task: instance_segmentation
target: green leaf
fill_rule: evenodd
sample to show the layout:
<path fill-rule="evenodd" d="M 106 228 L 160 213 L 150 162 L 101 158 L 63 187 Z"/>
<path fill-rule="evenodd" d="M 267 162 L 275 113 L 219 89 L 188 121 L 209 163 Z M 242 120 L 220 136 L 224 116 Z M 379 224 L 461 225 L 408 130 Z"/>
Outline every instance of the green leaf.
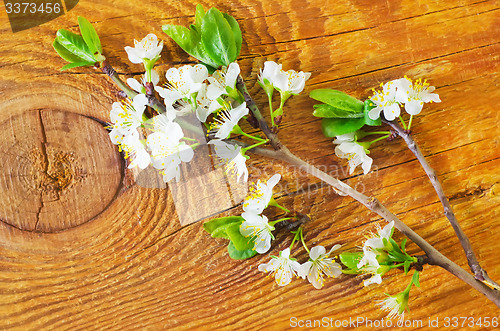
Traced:
<path fill-rule="evenodd" d="M 407 254 L 405 249 L 407 240 L 407 238 L 404 238 L 402 241 L 401 245 L 401 249 L 404 254 Z"/>
<path fill-rule="evenodd" d="M 223 13 L 223 14 L 230 26 L 234 36 L 235 43 L 236 49 L 236 53 L 235 60 L 239 55 L 241 50 L 242 42 L 242 35 L 240 27 L 235 18 L 230 15 L 226 13 Z"/>
<path fill-rule="evenodd" d="M 203 7 L 201 4 L 197 4 L 195 14 L 195 24 L 199 31 L 200 31 L 203 18 L 205 16 L 205 12 Z"/>
<path fill-rule="evenodd" d="M 231 241 L 228 246 L 228 250 L 229 256 L 233 259 L 241 260 L 243 259 L 247 259 L 257 254 L 256 250 L 251 249 L 243 250 L 237 250 L 234 245 Z"/>
<path fill-rule="evenodd" d="M 71 63 L 67 64 L 60 69 L 62 71 L 73 68 L 78 67 L 88 66 L 92 66 L 96 63 L 94 62 L 73 62 L 75 63 Z"/>
<path fill-rule="evenodd" d="M 322 102 L 331 106 L 343 113 L 363 113 L 364 109 L 364 105 L 363 102 L 343 92 L 335 90 L 329 89 L 317 89 L 310 92 L 310 97 L 318 101 Z M 339 117 L 337 116 L 330 116 L 333 117 Z"/>
<path fill-rule="evenodd" d="M 333 118 L 322 118 L 322 129 L 325 136 L 331 138 L 340 135 L 357 131 L 359 129 L 365 124 L 364 118 L 353 119 Z"/>
<path fill-rule="evenodd" d="M 371 126 L 379 126 L 383 123 L 381 123 L 381 119 L 380 116 L 377 120 L 373 120 L 368 116 L 368 112 L 372 109 L 375 108 L 372 101 L 368 99 L 364 101 L 364 114 L 365 124 Z"/>
<path fill-rule="evenodd" d="M 58 43 L 72 53 L 83 60 L 89 62 L 97 62 L 95 58 L 82 37 L 82 36 L 73 33 L 63 29 L 57 31 L 56 38 Z"/>
<path fill-rule="evenodd" d="M 184 51 L 202 62 L 208 67 L 212 68 L 220 66 L 212 60 L 203 47 L 201 40 L 200 34 L 197 30 L 175 25 L 162 25 L 162 30 L 178 44 Z"/>
<path fill-rule="evenodd" d="M 229 24 L 220 11 L 214 8 L 209 9 L 203 18 L 201 28 L 201 40 L 205 50 L 212 60 L 214 62 L 218 65 L 228 65 L 236 59 L 237 55 L 237 50 L 235 41 L 235 37 Z"/>
<path fill-rule="evenodd" d="M 212 235 L 212 238 L 223 238 L 230 239 L 229 234 L 228 236 L 227 230 L 232 224 L 236 224 L 239 226 L 244 221 L 243 217 L 239 216 L 229 216 L 227 217 L 215 218 L 203 224 L 203 228 Z"/>
<path fill-rule="evenodd" d="M 245 250 L 252 249 L 254 246 L 254 241 L 248 238 L 243 236 L 240 232 L 240 228 L 241 222 L 237 223 L 233 223 L 229 224 L 226 228 L 226 232 L 229 238 L 237 250 Z"/>
<path fill-rule="evenodd" d="M 313 111 L 313 115 L 317 117 L 330 118 L 360 118 L 364 117 L 364 113 L 356 113 L 349 111 L 347 111 L 343 109 L 337 108 L 327 104 L 317 104 L 313 106 L 315 110 Z"/>
<path fill-rule="evenodd" d="M 172 25 L 168 24 L 162 26 L 162 30 L 170 37 L 185 51 L 191 55 L 197 40 L 196 36 L 196 32 L 187 28 L 183 26 L 176 25 Z"/>
<path fill-rule="evenodd" d="M 62 46 L 57 40 L 57 38 L 53 41 L 53 46 L 55 50 L 61 58 L 62 58 L 68 62 L 73 63 L 77 62 L 81 62 L 84 60 L 79 57 L 75 55 Z"/>
<path fill-rule="evenodd" d="M 345 252 L 340 254 L 340 261 L 348 268 L 354 270 L 359 270 L 357 266 L 363 255 L 363 253 L 361 252 Z"/>
<path fill-rule="evenodd" d="M 96 55 L 102 53 L 102 48 L 99 37 L 96 31 L 89 21 L 85 18 L 79 15 L 78 20 L 80 32 L 84 40 L 92 54 Z"/>
<path fill-rule="evenodd" d="M 413 284 L 417 287 L 420 287 L 419 278 L 419 272 L 417 271 L 415 271 L 413 275 L 412 280 Z"/>
<path fill-rule="evenodd" d="M 404 264 L 404 270 L 405 276 L 408 272 L 410 267 L 411 262 L 410 264 L 410 261 L 404 261 L 403 266 Z"/>

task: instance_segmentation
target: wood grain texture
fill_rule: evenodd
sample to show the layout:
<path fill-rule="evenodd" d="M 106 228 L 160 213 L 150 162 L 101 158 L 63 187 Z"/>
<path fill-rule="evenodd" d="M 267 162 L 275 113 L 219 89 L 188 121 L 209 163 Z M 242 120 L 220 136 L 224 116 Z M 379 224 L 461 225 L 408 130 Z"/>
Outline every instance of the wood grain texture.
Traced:
<path fill-rule="evenodd" d="M 373 303 L 402 290 L 410 279 L 395 273 L 387 274 L 381 286 L 362 288 L 363 277 L 345 276 L 329 280 L 321 291 L 298 279 L 282 289 L 256 269 L 269 258 L 260 255 L 242 263 L 228 259 L 225 240 L 212 238 L 202 230 L 202 221 L 181 227 L 175 197 L 168 189 L 135 184 L 138 175 L 126 169 L 117 150 L 110 144 L 101 122 L 108 120 L 111 103 L 117 99 L 117 89 L 104 75 L 87 68 L 60 72 L 63 63 L 50 46 L 58 28 L 75 30 L 78 15 L 87 16 L 100 34 L 106 56 L 119 73 L 140 74 L 141 66 L 129 63 L 123 47 L 153 31 L 166 43 L 158 68 L 163 73 L 171 66 L 192 61 L 161 32 L 161 24 L 191 24 L 196 1 L 127 2 L 114 0 L 80 1 L 74 9 L 53 21 L 13 34 L 4 10 L 0 6 L 0 137 L 0 328 L 21 330 L 60 329 L 289 329 L 290 318 L 347 320 L 359 317 L 376 321 L 386 316 Z M 277 60 L 286 68 L 313 72 L 303 94 L 290 100 L 280 133 L 281 139 L 294 153 L 379 200 L 450 259 L 467 269 L 465 257 L 424 172 L 400 139 L 376 146 L 370 155 L 378 169 L 365 176 L 349 176 L 347 166 L 335 157 L 332 143 L 321 135 L 318 120 L 311 116 L 313 102 L 306 95 L 313 88 L 335 88 L 364 99 L 381 82 L 404 76 L 430 79 L 443 102 L 427 106 L 414 122 L 413 135 L 438 175 L 457 216 L 485 268 L 493 279 L 500 280 L 500 265 L 497 258 L 500 242 L 498 227 L 500 198 L 500 139 L 498 103 L 500 96 L 500 4 L 496 1 L 326 0 L 287 0 L 280 2 L 245 0 L 237 2 L 201 1 L 205 8 L 214 6 L 233 15 L 241 25 L 245 40 L 239 62 L 254 99 L 265 109 L 266 97 L 254 81 L 265 60 Z M 254 156 L 250 162 L 251 180 L 279 172 L 283 175 L 277 201 L 287 207 L 311 215 L 312 221 L 304 226 L 308 245 L 343 244 L 345 249 L 355 248 L 382 220 L 348 197 L 340 197 L 316 179 L 286 165 Z M 421 276 L 421 288 L 412 290 L 409 319 L 428 325 L 428 318 L 463 317 L 499 317 L 498 309 L 481 295 L 440 268 L 426 266 Z M 291 235 L 278 231 L 271 252 L 275 254 L 290 244 Z M 221 207 L 222 215 L 239 214 L 241 207 Z M 308 256 L 302 248 L 292 253 L 302 263 Z M 266 215 L 271 219 L 282 215 L 273 210 Z M 415 245 L 410 244 L 410 253 L 420 253 Z M 186 206 L 196 209 L 197 203 L 190 200 Z"/>

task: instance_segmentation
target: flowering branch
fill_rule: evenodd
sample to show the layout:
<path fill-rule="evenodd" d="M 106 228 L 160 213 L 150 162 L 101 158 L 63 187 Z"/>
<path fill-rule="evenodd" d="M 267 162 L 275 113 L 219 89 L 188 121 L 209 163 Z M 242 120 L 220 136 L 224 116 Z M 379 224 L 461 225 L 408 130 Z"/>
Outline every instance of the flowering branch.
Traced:
<path fill-rule="evenodd" d="M 465 252 L 469 266 L 476 279 L 485 283 L 493 287 L 498 290 L 500 289 L 500 285 L 490 279 L 485 270 L 481 266 L 473 249 L 469 239 L 463 231 L 458 222 L 450 204 L 450 203 L 445 194 L 442 186 L 437 176 L 435 171 L 426 160 L 417 144 L 410 134 L 405 131 L 397 122 L 382 120 L 384 122 L 397 132 L 397 134 L 403 138 L 409 148 L 419 161 L 433 186 L 444 208 L 444 213 L 454 230 Z"/>
<path fill-rule="evenodd" d="M 282 145 L 280 151 L 274 151 L 267 149 L 257 148 L 252 151 L 258 154 L 285 162 L 299 167 L 314 176 L 330 185 L 340 192 L 350 196 L 389 222 L 394 222 L 394 226 L 423 250 L 427 256 L 426 262 L 431 265 L 436 265 L 446 270 L 472 287 L 484 295 L 496 305 L 500 308 L 500 296 L 499 292 L 477 281 L 473 276 L 442 254 L 425 240 L 400 220 L 384 206 L 375 197 L 368 197 L 352 188 L 346 184 L 322 171 L 291 153 L 286 146 Z"/>
<path fill-rule="evenodd" d="M 268 149 L 256 148 L 249 150 L 255 153 L 271 158 L 277 159 L 299 167 L 303 169 L 310 174 L 325 182 L 344 194 L 350 196 L 389 222 L 394 221 L 395 227 L 421 248 L 426 254 L 428 258 L 427 262 L 431 265 L 436 265 L 441 267 L 465 282 L 483 294 L 500 308 L 500 296 L 498 292 L 479 282 L 462 268 L 447 258 L 394 215 L 375 198 L 370 198 L 355 190 L 346 184 L 322 171 L 310 164 L 294 155 L 288 148 L 281 143 L 277 135 L 272 132 L 264 119 L 257 106 L 249 94 L 243 81 L 240 76 L 237 84 L 238 88 L 244 96 L 248 106 L 258 121 L 261 128 L 268 138 L 273 141 L 273 147 L 276 146 L 274 151 Z M 398 125 L 402 133 L 406 134 L 400 126 Z"/>

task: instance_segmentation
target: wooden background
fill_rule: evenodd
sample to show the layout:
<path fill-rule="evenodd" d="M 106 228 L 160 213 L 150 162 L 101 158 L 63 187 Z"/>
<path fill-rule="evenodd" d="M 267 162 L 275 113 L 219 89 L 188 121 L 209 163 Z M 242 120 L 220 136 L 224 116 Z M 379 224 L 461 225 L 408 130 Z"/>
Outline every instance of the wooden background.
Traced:
<path fill-rule="evenodd" d="M 181 228 L 169 190 L 136 186 L 118 151 L 110 142 L 99 120 L 108 121 L 111 102 L 118 100 L 116 87 L 103 75 L 89 68 L 58 71 L 64 64 L 51 47 L 57 28 L 76 30 L 77 15 L 85 16 L 93 23 L 101 37 L 106 56 L 119 73 L 139 75 L 142 67 L 129 63 L 123 47 L 153 31 L 166 42 L 158 69 L 162 70 L 191 60 L 161 32 L 161 24 L 190 24 L 194 19 L 195 1 L 93 1 L 81 0 L 75 8 L 53 21 L 28 30 L 12 34 L 4 8 L 0 6 L 0 329 L 214 329 L 282 329 L 290 327 L 290 318 L 348 320 L 352 318 L 380 319 L 386 316 L 373 303 L 403 290 L 410 278 L 396 273 L 387 274 L 381 286 L 362 288 L 362 276 L 345 276 L 328 280 L 323 290 L 317 290 L 300 279 L 281 289 L 256 268 L 270 258 L 266 255 L 242 262 L 228 259 L 225 240 L 212 240 L 199 222 Z M 297 155 L 356 186 L 366 194 L 374 196 L 448 257 L 466 268 L 466 259 L 426 176 L 401 140 L 378 144 L 370 155 L 378 169 L 366 176 L 348 176 L 346 164 L 335 158 L 333 144 L 320 133 L 319 121 L 311 116 L 312 102 L 306 95 L 312 88 L 335 88 L 365 99 L 380 82 L 407 76 L 427 79 L 436 86 L 443 103 L 427 105 L 414 122 L 414 135 L 431 165 L 435 167 L 460 222 L 470 238 L 482 264 L 494 280 L 500 280 L 500 234 L 497 230 L 500 198 L 499 101 L 500 2 L 496 1 L 434 0 L 425 1 L 405 0 L 297 0 L 273 1 L 201 1 L 205 8 L 214 6 L 233 15 L 241 25 L 245 40 L 239 62 L 252 94 L 267 114 L 266 99 L 254 81 L 265 60 L 279 61 L 284 67 L 313 72 L 304 93 L 289 101 L 280 135 L 284 143 Z M 361 245 L 365 235 L 385 222 L 348 197 L 340 197 L 318 181 L 284 165 L 253 156 L 250 172 L 268 177 L 278 171 L 284 176 L 277 202 L 289 208 L 311 215 L 312 221 L 304 227 L 309 246 L 341 244 L 347 249 Z M 428 318 L 465 317 L 498 317 L 498 308 L 470 287 L 437 267 L 425 267 L 421 277 L 421 289 L 412 289 L 409 319 L 428 325 Z M 274 254 L 290 245 L 291 236 L 279 231 L 272 248 Z M 292 253 L 301 263 L 308 257 L 301 247 Z M 239 214 L 241 207 L 235 207 L 224 214 Z M 281 213 L 270 211 L 269 218 L 279 217 Z M 410 245 L 411 253 L 420 253 L 414 245 Z"/>

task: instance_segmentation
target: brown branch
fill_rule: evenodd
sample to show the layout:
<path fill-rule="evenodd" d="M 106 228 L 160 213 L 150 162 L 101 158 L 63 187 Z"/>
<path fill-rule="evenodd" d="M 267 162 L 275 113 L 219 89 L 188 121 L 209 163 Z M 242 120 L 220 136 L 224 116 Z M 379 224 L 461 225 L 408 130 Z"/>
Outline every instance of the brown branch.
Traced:
<path fill-rule="evenodd" d="M 442 205 L 443 205 L 444 213 L 454 230 L 461 244 L 466 255 L 469 266 L 476 279 L 488 284 L 499 290 L 500 286 L 492 280 L 489 277 L 486 272 L 481 266 L 473 249 L 469 239 L 463 231 L 458 222 L 449 201 L 446 196 L 434 169 L 429 164 L 426 160 L 417 144 L 410 134 L 405 131 L 398 123 L 384 120 L 383 122 L 390 126 L 397 134 L 403 138 L 409 148 L 417 158 L 428 177 L 437 194 Z"/>
<path fill-rule="evenodd" d="M 251 112 L 253 116 L 257 121 L 259 127 L 263 132 L 269 140 L 272 147 L 276 150 L 281 150 L 282 145 L 276 133 L 272 132 L 272 131 L 257 106 L 255 102 L 248 92 L 248 90 L 242 77 L 239 75 L 237 79 L 236 87 L 242 94 L 245 100 L 247 106 Z"/>

